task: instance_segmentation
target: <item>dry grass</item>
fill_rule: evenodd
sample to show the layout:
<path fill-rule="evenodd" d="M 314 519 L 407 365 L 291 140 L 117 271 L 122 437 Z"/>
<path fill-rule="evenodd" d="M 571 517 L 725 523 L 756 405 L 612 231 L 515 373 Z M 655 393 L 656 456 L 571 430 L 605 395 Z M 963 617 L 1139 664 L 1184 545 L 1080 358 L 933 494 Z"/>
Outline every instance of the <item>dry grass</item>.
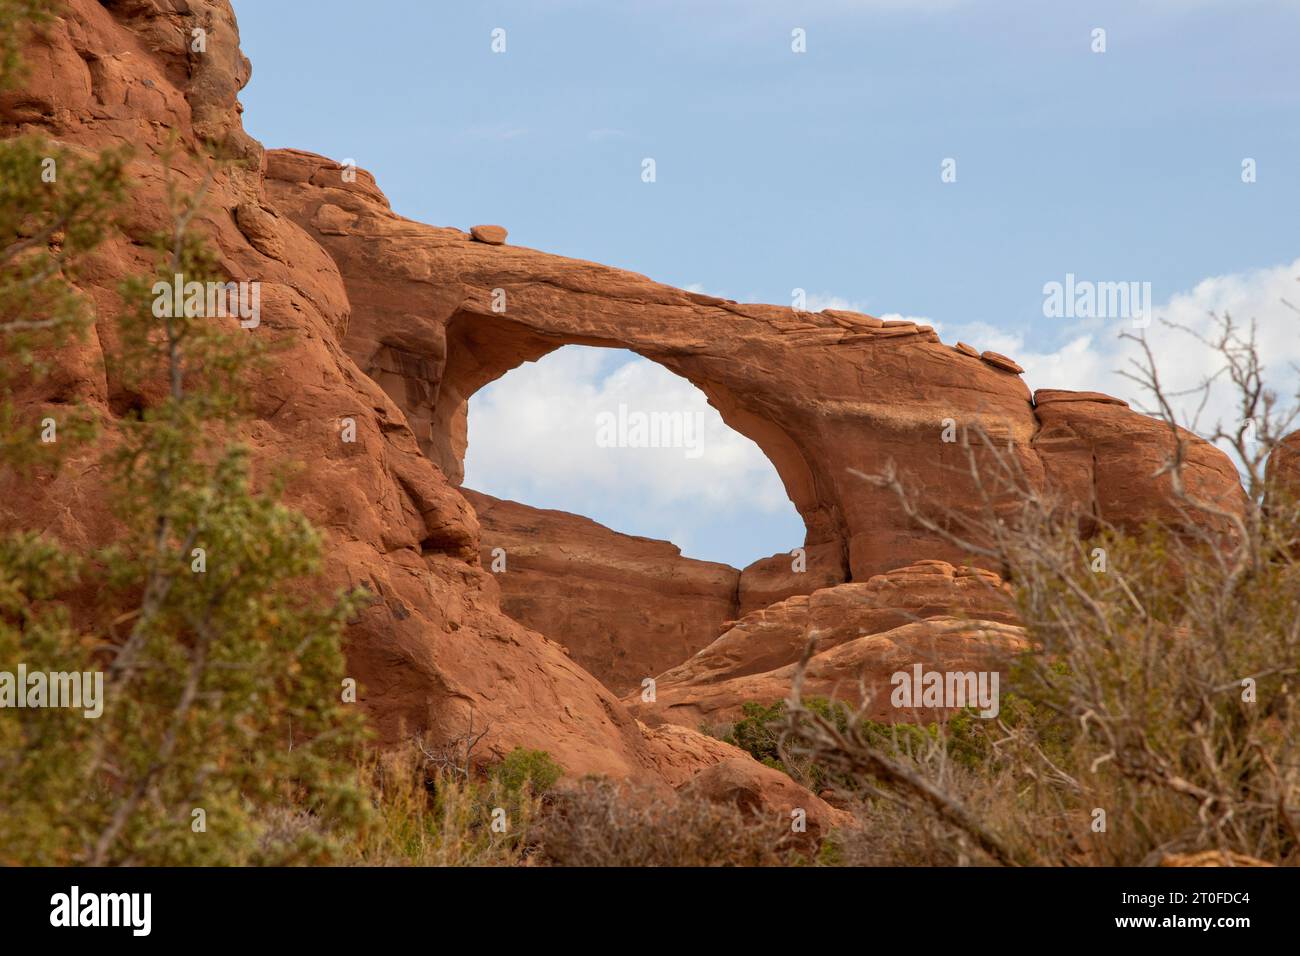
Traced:
<path fill-rule="evenodd" d="M 661 867 L 774 866 L 804 862 L 796 850 L 788 822 L 777 816 L 765 817 L 748 814 L 733 806 L 713 803 L 688 791 L 666 795 L 600 780 L 584 780 L 574 787 L 556 793 L 541 828 L 541 851 L 548 863 L 563 866 Z"/>

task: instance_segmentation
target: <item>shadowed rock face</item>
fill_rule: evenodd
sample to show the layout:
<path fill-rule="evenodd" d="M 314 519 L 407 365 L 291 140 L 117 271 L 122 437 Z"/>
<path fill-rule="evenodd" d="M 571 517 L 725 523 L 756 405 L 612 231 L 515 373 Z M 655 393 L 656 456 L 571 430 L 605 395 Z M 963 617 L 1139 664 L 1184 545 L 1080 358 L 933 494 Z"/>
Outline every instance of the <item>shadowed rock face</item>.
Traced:
<path fill-rule="evenodd" d="M 648 711 L 642 724 L 580 661 L 621 689 L 641 673 L 669 672 L 660 701 L 680 693 L 676 712 L 695 720 L 724 713 L 744 693 L 766 701 L 781 696 L 795 638 L 814 625 L 836 635 L 817 664 L 819 688 L 840 686 L 857 666 L 871 671 L 935 645 L 942 660 L 995 660 L 1017 642 L 996 608 L 967 609 L 958 571 L 942 586 L 913 580 L 891 605 L 872 576 L 928 559 L 961 559 L 856 475 L 894 461 L 922 492 L 959 511 L 976 505 L 959 446 L 940 441 L 946 419 L 1009 440 L 1025 475 L 1078 501 L 1082 516 L 1128 523 L 1168 511 L 1164 485 L 1149 478 L 1167 435 L 1160 426 L 1101 395 L 1041 392 L 1036 407 L 1011 361 L 943 345 L 931 329 L 844 312 L 800 313 L 778 306 L 745 305 L 675 289 L 634 273 L 503 244 L 398 217 L 369 173 L 290 149 L 265 153 L 242 129 L 237 94 L 250 76 L 228 0 L 69 0 L 66 13 L 25 49 L 32 76 L 24 89 L 0 96 L 0 135 L 40 132 L 76 150 L 132 144 L 134 193 L 121 230 L 86 265 L 76 281 L 98 310 L 97 333 L 51 356 L 56 375 L 19 393 L 20 412 L 36 420 L 59 402 L 84 400 L 109 421 L 160 394 L 160 382 L 133 392 L 106 363 L 121 279 L 153 270 L 142 243 L 166 224 L 164 154 L 176 181 L 192 189 L 214 168 L 207 204 L 195 221 L 231 280 L 261 282 L 261 336 L 276 348 L 276 366 L 250 387 L 255 419 L 242 430 L 260 476 L 286 462 L 304 463 L 287 496 L 330 536 L 321 590 L 365 583 L 378 598 L 348 630 L 348 664 L 382 740 L 425 731 L 448 736 L 489 725 L 485 756 L 519 745 L 548 750 L 572 773 L 600 773 L 674 786 L 737 752 L 686 727 L 648 727 L 665 715 Z M 627 347 L 700 386 L 730 426 L 754 440 L 772 460 L 807 527 L 805 572 L 780 555 L 740 571 L 681 559 L 665 545 L 620 536 L 570 515 L 537 520 L 515 506 L 460 493 L 468 398 L 487 383 L 566 344 Z M 30 482 L 0 475 L 0 527 L 40 528 L 86 550 L 110 542 L 116 532 L 94 459 L 82 453 L 58 474 Z M 1203 444 L 1194 444 L 1192 481 L 1199 494 L 1226 502 L 1241 494 L 1228 459 Z M 519 589 L 483 568 L 479 550 L 498 532 L 521 550 Z M 770 617 L 774 637 L 739 651 L 708 643 L 727 620 L 748 615 L 726 634 L 756 628 L 751 611 Z M 969 617 L 936 635 L 927 623 L 939 609 Z M 207 52 L 190 50 L 192 29 L 207 30 Z M 506 608 L 569 646 L 572 652 L 501 611 Z M 356 421 L 357 441 L 340 441 L 342 418 Z M 726 687 L 714 703 L 697 697 L 703 685 Z M 483 507 L 490 534 L 484 539 L 475 507 Z M 919 624 L 889 617 L 896 610 L 920 617 Z"/>
<path fill-rule="evenodd" d="M 501 570 L 493 572 L 501 591 L 501 607 L 507 614 L 562 643 L 572 658 L 620 696 L 693 654 L 716 638 L 719 622 L 736 617 L 739 572 L 727 565 L 684 558 L 677 547 L 667 542 L 619 534 L 590 520 L 559 511 L 543 510 L 461 489 L 479 516 L 483 567 L 492 568 L 495 559 Z"/>

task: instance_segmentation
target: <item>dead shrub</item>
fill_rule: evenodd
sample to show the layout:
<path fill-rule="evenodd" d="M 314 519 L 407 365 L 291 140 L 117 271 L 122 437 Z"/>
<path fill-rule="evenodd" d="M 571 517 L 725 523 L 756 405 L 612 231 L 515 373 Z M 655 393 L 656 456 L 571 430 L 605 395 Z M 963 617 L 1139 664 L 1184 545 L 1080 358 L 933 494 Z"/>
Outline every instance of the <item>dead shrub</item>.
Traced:
<path fill-rule="evenodd" d="M 598 867 L 775 866 L 801 862 L 788 823 L 778 816 L 751 815 L 734 806 L 710 802 L 686 789 L 675 794 L 664 794 L 604 780 L 588 779 L 569 789 L 553 793 L 541 829 L 541 855 L 552 865 Z"/>
<path fill-rule="evenodd" d="M 850 779 L 865 797 L 860 852 L 847 843 L 843 854 L 863 862 L 1151 865 L 1172 854 L 1206 853 L 1292 864 L 1300 860 L 1300 712 L 1300 513 L 1293 489 L 1268 480 L 1267 459 L 1297 420 L 1265 387 L 1254 337 L 1224 318 L 1211 345 L 1223 359 L 1222 378 L 1235 386 L 1238 420 L 1204 432 L 1236 460 L 1245 488 L 1240 500 L 1209 500 L 1199 495 L 1188 465 L 1192 434 L 1179 427 L 1149 350 L 1132 376 L 1152 395 L 1152 414 L 1166 426 L 1164 463 L 1150 479 L 1168 489 L 1173 516 L 1140 528 L 1110 526 L 1096 514 L 1079 514 L 1078 503 L 1055 498 L 1021 470 L 1022 455 L 973 425 L 965 435 L 966 468 L 976 479 L 980 509 L 974 517 L 920 501 L 892 466 L 864 478 L 894 493 L 915 522 L 965 551 L 972 562 L 998 568 L 1014 589 L 1018 611 L 1035 649 L 1019 659 L 999 717 L 977 722 L 988 756 L 973 770 L 946 761 L 943 746 L 903 754 L 864 731 L 859 721 L 834 722 L 804 702 L 797 677 L 781 742 L 789 751 Z"/>

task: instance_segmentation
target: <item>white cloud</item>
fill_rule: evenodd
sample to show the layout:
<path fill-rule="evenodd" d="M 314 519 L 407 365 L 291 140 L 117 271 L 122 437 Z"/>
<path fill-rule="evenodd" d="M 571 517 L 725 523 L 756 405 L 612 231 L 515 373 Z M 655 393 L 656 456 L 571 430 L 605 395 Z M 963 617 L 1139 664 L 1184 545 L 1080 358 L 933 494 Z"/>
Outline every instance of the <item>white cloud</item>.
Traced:
<path fill-rule="evenodd" d="M 827 309 L 839 310 L 863 313 L 869 313 L 864 303 L 827 292 L 811 292 L 806 294 L 806 310 L 810 312 L 817 312 Z"/>
<path fill-rule="evenodd" d="M 1247 272 L 1206 278 L 1189 291 L 1179 293 L 1154 308 L 1155 317 L 1145 331 L 1166 389 L 1172 393 L 1193 389 L 1218 371 L 1223 361 L 1211 348 L 1161 321 L 1182 325 L 1206 337 L 1213 335 L 1215 316 L 1230 315 L 1239 326 L 1255 321 L 1260 352 L 1266 362 L 1266 384 L 1289 405 L 1300 388 L 1300 315 L 1286 303 L 1300 303 L 1300 261 Z M 1033 351 L 1025 347 L 1023 336 L 980 324 L 953 326 L 943 334 L 946 341 L 963 340 L 982 350 L 990 349 L 1009 355 L 1025 368 L 1029 387 L 1097 390 L 1125 399 L 1137 409 L 1151 405 L 1140 387 L 1121 373 L 1132 368 L 1129 362 L 1142 358 L 1138 344 L 1120 337 L 1122 332 L 1137 332 L 1128 322 L 1044 320 L 1061 323 L 1067 336 L 1064 344 L 1052 351 Z M 1226 382 L 1216 382 L 1198 424 L 1201 430 L 1212 429 L 1216 422 L 1235 423 L 1237 416 L 1233 392 Z M 1190 424 L 1197 413 L 1200 395 L 1189 395 L 1174 402 L 1185 424 Z M 1073 332 L 1065 330 L 1066 321 L 1073 322 Z"/>
<path fill-rule="evenodd" d="M 871 315 L 886 321 L 895 320 L 911 321 L 920 324 L 934 324 L 929 318 L 892 312 L 877 314 L 872 312 L 865 301 L 851 299 L 828 292 L 807 293 L 806 300 L 806 311 L 817 312 L 827 309 L 854 312 Z"/>
<path fill-rule="evenodd" d="M 1009 332 L 983 322 L 965 323 L 954 325 L 922 319 L 917 321 L 932 325 L 943 341 L 954 344 L 958 341 L 966 342 L 982 351 L 989 350 L 1015 357 L 1023 348 L 1023 337 L 1016 333 Z"/>
<path fill-rule="evenodd" d="M 1215 351 L 1187 333 L 1170 327 L 1165 322 L 1181 325 L 1206 338 L 1214 333 L 1215 316 L 1230 315 L 1240 327 L 1255 321 L 1260 352 L 1266 363 L 1266 385 L 1280 396 L 1281 405 L 1288 408 L 1300 398 L 1300 313 L 1287 304 L 1300 305 L 1300 261 L 1289 264 L 1209 278 L 1153 307 L 1155 316 L 1145 331 L 1167 393 L 1189 393 L 1172 401 L 1181 422 L 1202 432 L 1213 431 L 1217 423 L 1234 426 L 1238 418 L 1236 394 L 1226 381 L 1215 381 L 1203 410 L 1199 385 L 1219 371 L 1223 361 Z M 1150 396 L 1121 372 L 1134 370 L 1131 363 L 1142 358 L 1138 343 L 1122 338 L 1120 333 L 1141 331 L 1122 321 L 1042 320 L 1056 324 L 1063 343 L 1051 351 L 1036 351 L 1027 346 L 1024 334 L 983 323 L 943 323 L 919 316 L 890 313 L 878 315 L 883 319 L 903 319 L 934 326 L 945 343 L 964 341 L 979 349 L 1007 354 L 1025 368 L 1025 379 L 1031 389 L 1046 388 L 1098 391 L 1124 399 L 1137 410 L 1150 410 Z M 869 312 L 864 303 L 827 293 L 808 294 L 809 311 L 827 308 Z"/>
<path fill-rule="evenodd" d="M 664 524 L 683 529 L 701 525 L 721 512 L 770 514 L 793 509 L 773 466 L 755 443 L 729 428 L 694 385 L 653 362 L 618 351 L 572 346 L 521 367 L 474 395 L 469 406 L 470 438 L 466 459 L 466 486 L 502 497 L 586 514 L 619 509 L 666 512 Z M 601 447 L 597 441 L 597 416 L 604 412 L 617 416 L 620 404 L 631 413 L 681 413 L 703 423 L 697 454 L 690 448 L 647 448 Z"/>

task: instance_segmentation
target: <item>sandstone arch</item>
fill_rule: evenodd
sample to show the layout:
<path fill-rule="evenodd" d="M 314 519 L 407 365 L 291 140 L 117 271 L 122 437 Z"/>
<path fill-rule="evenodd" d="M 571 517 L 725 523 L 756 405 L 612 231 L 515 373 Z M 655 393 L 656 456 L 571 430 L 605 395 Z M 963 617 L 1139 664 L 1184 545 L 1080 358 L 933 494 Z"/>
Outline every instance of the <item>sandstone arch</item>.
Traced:
<path fill-rule="evenodd" d="M 747 407 L 746 398 L 720 377 L 711 376 L 706 365 L 677 350 L 656 345 L 652 337 L 641 335 L 592 335 L 560 328 L 543 327 L 470 308 L 459 308 L 447 319 L 445 361 L 435 394 L 431 396 L 430 432 L 422 442 L 423 451 L 458 485 L 463 479 L 467 435 L 467 409 L 470 396 L 526 362 L 535 361 L 568 345 L 626 349 L 669 369 L 701 389 L 728 426 L 754 441 L 774 465 L 793 504 L 806 521 L 819 513 L 814 474 L 798 441 L 774 421 Z"/>
<path fill-rule="evenodd" d="M 773 462 L 807 528 L 806 547 L 841 580 L 859 580 L 919 560 L 964 558 L 941 540 L 914 527 L 896 504 L 854 475 L 893 460 L 927 493 L 959 509 L 975 497 L 957 447 L 939 440 L 945 418 L 1011 441 L 1030 480 L 1058 485 L 1086 511 L 1122 522 L 1157 508 L 1163 488 L 1149 478 L 1167 437 L 1159 426 L 1116 401 L 1088 393 L 1052 393 L 1036 404 L 1010 361 L 945 345 L 930 328 L 842 312 L 801 313 L 784 307 L 738 303 L 665 286 L 635 273 L 513 246 L 479 243 L 460 230 L 423 225 L 395 215 L 368 175 L 346 183 L 337 164 L 313 154 L 281 150 L 268 152 L 267 188 L 277 208 L 312 233 L 336 261 L 354 308 L 343 347 L 402 405 L 427 455 L 456 483 L 465 445 L 465 404 L 473 391 L 521 363 L 569 343 L 627 348 L 678 373 L 704 391 L 730 427 L 754 440 Z M 1227 458 L 1207 445 L 1194 450 L 1196 478 L 1220 494 L 1238 483 Z M 768 599 L 800 591 L 801 581 L 768 581 L 754 592 Z M 491 307 L 500 289 L 506 295 L 503 315 Z M 771 577 L 774 568 L 755 567 L 754 575 Z"/>
<path fill-rule="evenodd" d="M 706 394 L 729 426 L 755 441 L 774 464 L 808 530 L 806 544 L 832 554 L 844 575 L 883 570 L 908 557 L 933 556 L 930 542 L 909 554 L 889 553 L 915 537 L 883 502 L 864 503 L 861 482 L 847 472 L 899 454 L 923 431 L 936 431 L 943 416 L 968 414 L 1009 421 L 1026 444 L 1036 428 L 1027 390 L 1017 377 L 945 347 L 925 328 L 872 329 L 869 319 L 807 314 L 773 306 L 743 305 L 659 285 L 639 275 L 514 247 L 485 245 L 456 230 L 426 227 L 395 216 L 366 180 L 345 184 L 330 161 L 297 152 L 276 151 L 267 155 L 270 193 L 284 212 L 318 234 L 348 283 L 354 310 L 344 344 L 350 355 L 404 406 L 426 453 L 454 483 L 459 480 L 465 440 L 465 406 L 472 392 L 518 365 L 569 343 L 627 348 L 687 378 Z M 504 289 L 508 309 L 503 317 L 490 307 L 494 290 Z"/>
<path fill-rule="evenodd" d="M 98 332 L 50 357 L 59 375 L 17 396 L 21 414 L 74 398 L 97 408 L 110 428 L 125 390 L 104 355 L 122 278 L 151 271 L 148 237 L 167 219 L 163 163 L 191 185 L 215 171 L 207 202 L 195 220 L 230 278 L 263 283 L 262 337 L 276 348 L 274 365 L 252 392 L 256 416 L 241 431 L 260 474 L 292 461 L 307 465 L 286 496 L 330 536 L 322 588 L 369 586 L 377 599 L 348 630 L 348 664 L 380 739 L 393 744 L 409 733 L 460 734 L 469 716 L 492 728 L 484 756 L 522 746 L 546 749 L 573 774 L 592 772 L 679 785 L 705 766 L 737 755 L 725 745 L 682 728 L 649 729 L 553 642 L 499 613 L 499 585 L 480 567 L 478 518 L 453 485 L 460 466 L 455 436 L 463 392 L 523 354 L 568 342 L 618 344 L 660 362 L 702 387 L 732 427 L 756 440 L 772 459 L 808 526 L 808 542 L 838 576 L 863 582 L 774 610 L 772 626 L 794 628 L 868 590 L 872 573 L 948 553 L 850 475 L 892 457 L 959 508 L 969 490 L 942 470 L 949 451 L 937 442 L 941 419 L 975 420 L 1014 440 L 1028 472 L 1060 487 L 1087 512 L 1122 523 L 1157 516 L 1168 507 L 1162 485 L 1151 478 L 1168 438 L 1163 427 L 1100 395 L 1040 392 L 1036 404 L 1006 362 L 953 350 L 922 327 L 882 328 L 868 317 L 733 303 L 664 286 L 632 273 L 516 247 L 480 244 L 460 230 L 426 226 L 395 215 L 368 172 L 346 181 L 338 164 L 313 154 L 284 150 L 267 153 L 242 130 L 237 93 L 250 76 L 229 0 L 133 0 L 127 3 L 69 0 L 63 13 L 23 51 L 34 68 L 22 89 L 0 95 L 0 136 L 37 131 L 82 151 L 130 143 L 136 148 L 129 213 L 78 279 L 98 310 Z M 0 477 L 0 528 L 38 528 L 87 553 L 113 540 L 115 531 L 95 458 L 74 456 L 59 476 L 38 486 L 9 473 Z M 1196 443 L 1188 475 L 1203 497 L 1225 500 L 1242 492 L 1226 456 Z M 742 612 L 814 585 L 759 564 L 741 575 L 737 598 Z M 195 23 L 218 24 L 222 39 L 196 60 L 185 41 Z M 358 442 L 342 448 L 332 424 L 342 415 L 357 416 Z M 473 372 L 463 347 L 468 336 L 483 337 L 482 370 Z M 508 327 L 490 309 L 494 289 L 508 290 Z"/>
<path fill-rule="evenodd" d="M 754 441 L 774 465 L 792 502 L 803 517 L 816 510 L 813 474 L 797 441 L 778 425 L 745 407 L 744 398 L 693 364 L 647 342 L 553 332 L 541 332 L 524 323 L 461 309 L 447 323 L 447 357 L 432 417 L 432 434 L 427 453 L 457 485 L 463 480 L 468 400 L 475 392 L 519 366 L 570 345 L 626 349 L 681 376 L 701 390 L 729 427 Z"/>

